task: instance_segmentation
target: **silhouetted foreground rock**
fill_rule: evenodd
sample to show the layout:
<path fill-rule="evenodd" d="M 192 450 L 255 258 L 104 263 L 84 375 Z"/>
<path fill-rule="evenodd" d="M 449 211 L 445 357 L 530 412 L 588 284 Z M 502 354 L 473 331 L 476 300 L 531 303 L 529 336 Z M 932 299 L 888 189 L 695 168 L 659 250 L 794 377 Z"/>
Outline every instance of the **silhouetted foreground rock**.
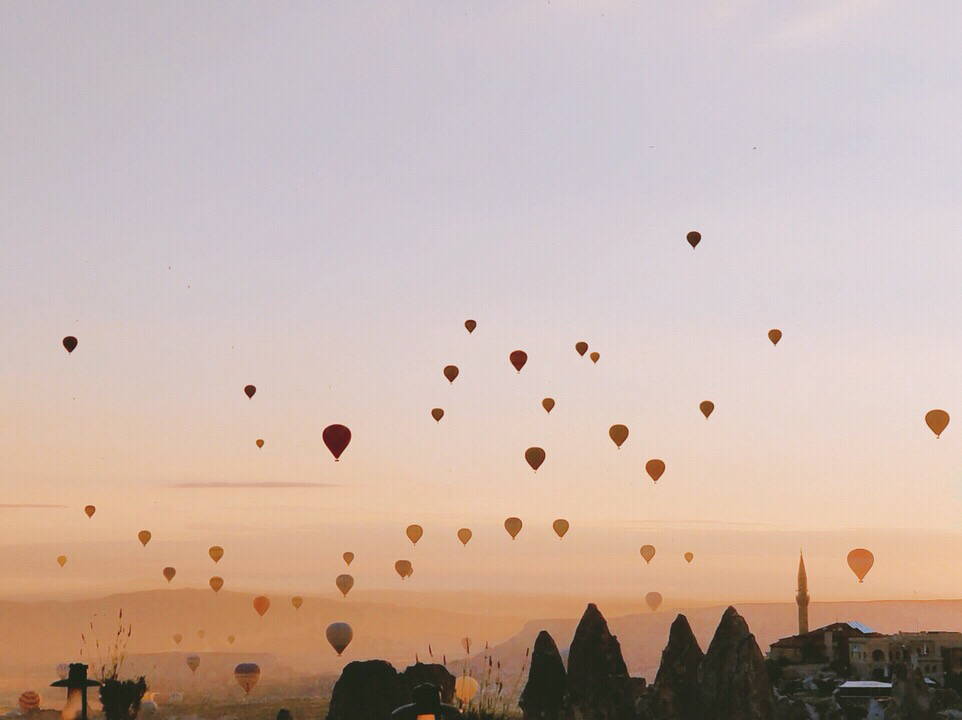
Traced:
<path fill-rule="evenodd" d="M 594 604 L 589 604 L 577 628 L 571 644 L 568 656 L 566 716 L 578 720 L 584 719 L 599 720 L 623 720 L 633 718 L 635 702 L 633 687 L 617 638 L 611 634 L 605 619 Z"/>
<path fill-rule="evenodd" d="M 704 657 L 686 617 L 680 613 L 671 626 L 668 643 L 664 650 L 652 693 L 648 704 L 653 716 L 662 720 L 702 720 L 702 706 L 699 682 L 699 671 Z"/>
<path fill-rule="evenodd" d="M 566 671 L 556 643 L 548 632 L 542 630 L 537 637 L 531 656 L 531 663 L 528 679 L 519 702 L 525 720 L 558 720 L 561 715 L 566 692 Z"/>
<path fill-rule="evenodd" d="M 423 684 L 432 684 L 440 687 L 442 703 L 452 703 L 454 699 L 456 677 L 440 664 L 427 664 L 418 662 L 404 670 L 400 675 L 402 687 L 408 697 L 412 697 L 414 688 Z"/>
<path fill-rule="evenodd" d="M 345 666 L 333 689 L 327 719 L 332 720 L 373 720 L 381 718 L 388 718 L 393 710 L 410 701 L 410 693 L 405 691 L 397 671 L 390 663 L 380 660 L 371 660 L 360 662 L 352 662 Z"/>

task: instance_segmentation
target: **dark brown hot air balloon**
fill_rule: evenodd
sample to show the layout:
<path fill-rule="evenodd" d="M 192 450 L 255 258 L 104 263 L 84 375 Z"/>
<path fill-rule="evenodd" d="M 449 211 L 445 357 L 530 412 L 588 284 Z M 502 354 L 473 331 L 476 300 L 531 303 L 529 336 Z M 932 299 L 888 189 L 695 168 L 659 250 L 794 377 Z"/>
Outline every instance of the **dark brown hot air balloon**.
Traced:
<path fill-rule="evenodd" d="M 332 454 L 336 462 L 350 443 L 352 435 L 350 429 L 343 425 L 338 424 L 334 424 L 325 428 L 322 435 L 325 444 Z"/>
<path fill-rule="evenodd" d="M 596 352 L 592 352 L 590 355 L 590 358 L 594 364 L 597 364 L 600 358 L 600 353 Z"/>
<path fill-rule="evenodd" d="M 629 434 L 628 428 L 622 424 L 615 424 L 610 427 L 609 432 L 609 436 L 616 446 L 618 448 L 620 448 L 627 438 Z"/>
<path fill-rule="evenodd" d="M 458 367 L 454 365 L 448 365 L 443 369 L 443 373 L 445 377 L 449 382 L 453 384 L 454 380 L 458 377 L 459 373 Z"/>
<path fill-rule="evenodd" d="M 538 469 L 543 463 L 546 456 L 545 451 L 539 447 L 529 447 L 525 453 L 525 459 L 536 473 Z"/>
<path fill-rule="evenodd" d="M 782 337 L 782 332 L 777 328 L 769 331 L 768 336 L 773 345 L 776 346 Z"/>
<path fill-rule="evenodd" d="M 433 408 L 431 412 L 432 417 L 438 422 L 443 418 L 444 414 L 444 410 L 441 408 Z"/>
<path fill-rule="evenodd" d="M 477 322 L 473 319 L 469 319 L 465 321 L 464 325 L 470 335 L 475 330 L 477 326 Z"/>
<path fill-rule="evenodd" d="M 701 240 L 701 233 L 697 231 L 692 231 L 687 234 L 686 238 L 689 243 L 693 249 L 698 245 Z"/>
<path fill-rule="evenodd" d="M 714 403 L 710 401 L 704 401 L 700 403 L 699 407 L 702 413 L 706 419 L 711 415 L 714 409 Z"/>
<path fill-rule="evenodd" d="M 509 359 L 511 363 L 517 371 L 519 373 L 526 363 L 528 358 L 527 354 L 523 351 L 517 350 L 510 353 Z"/>
<path fill-rule="evenodd" d="M 77 338 L 72 336 L 65 336 L 62 341 L 63 346 L 67 351 L 70 355 L 76 348 L 78 344 Z"/>
<path fill-rule="evenodd" d="M 245 386 L 244 391 L 248 398 L 251 399 L 256 392 L 256 386 L 252 385 Z"/>
<path fill-rule="evenodd" d="M 658 481 L 665 471 L 666 467 L 664 461 L 657 459 L 651 459 L 646 464 L 646 471 L 655 483 Z"/>
<path fill-rule="evenodd" d="M 550 414 L 550 413 L 555 406 L 555 400 L 552 398 L 543 398 L 542 405 L 546 412 Z"/>
<path fill-rule="evenodd" d="M 949 415 L 945 410 L 936 409 L 928 412 L 925 416 L 925 422 L 938 439 L 949 423 L 950 419 Z"/>
<path fill-rule="evenodd" d="M 580 341 L 575 344 L 575 348 L 579 355 L 583 357 L 587 351 L 589 346 L 585 341 Z"/>

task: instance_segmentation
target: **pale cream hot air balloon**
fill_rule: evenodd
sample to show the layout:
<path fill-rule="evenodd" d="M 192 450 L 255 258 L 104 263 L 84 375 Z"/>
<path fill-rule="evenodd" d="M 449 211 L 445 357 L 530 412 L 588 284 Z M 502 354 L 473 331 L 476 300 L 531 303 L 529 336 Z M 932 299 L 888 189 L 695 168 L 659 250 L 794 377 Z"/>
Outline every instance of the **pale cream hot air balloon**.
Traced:
<path fill-rule="evenodd" d="M 263 617 L 270 607 L 270 599 L 266 596 L 258 596 L 253 599 L 252 603 L 253 607 L 259 616 Z"/>
<path fill-rule="evenodd" d="M 530 467 L 536 472 L 543 463 L 546 457 L 545 451 L 539 447 L 529 447 L 525 452 L 525 458 Z"/>
<path fill-rule="evenodd" d="M 853 573 L 858 577 L 859 583 L 863 582 L 865 577 L 874 564 L 874 556 L 869 550 L 862 548 L 858 548 L 853 550 L 848 554 L 847 559 L 848 564 Z"/>
<path fill-rule="evenodd" d="M 138 533 L 138 538 L 144 548 L 148 544 L 152 537 L 151 531 L 143 530 Z"/>
<path fill-rule="evenodd" d="M 655 547 L 649 544 L 647 544 L 641 547 L 640 552 L 641 556 L 645 559 L 647 565 L 649 564 L 653 558 L 656 552 Z"/>
<path fill-rule="evenodd" d="M 620 448 L 627 438 L 629 434 L 628 428 L 622 424 L 615 424 L 610 427 L 609 432 L 609 436 L 616 446 L 616 447 Z"/>
<path fill-rule="evenodd" d="M 504 522 L 504 527 L 513 540 L 515 539 L 522 529 L 523 524 L 520 518 L 514 517 L 509 517 Z"/>
<path fill-rule="evenodd" d="M 467 528 L 460 528 L 457 533 L 457 537 L 465 547 L 471 539 L 473 535 L 472 531 Z"/>
<path fill-rule="evenodd" d="M 201 658 L 195 654 L 191 654 L 186 657 L 186 662 L 192 673 L 195 674 L 200 664 Z"/>
<path fill-rule="evenodd" d="M 411 562 L 407 560 L 398 560 L 395 564 L 395 569 L 402 580 L 413 574 L 413 567 Z"/>
<path fill-rule="evenodd" d="M 224 549 L 219 546 L 213 546 L 209 548 L 208 554 L 211 558 L 216 564 L 224 555 Z"/>
<path fill-rule="evenodd" d="M 938 439 L 941 434 L 946 428 L 949 423 L 950 419 L 949 415 L 946 411 L 938 409 L 934 409 L 925 414 L 925 422 Z"/>
<path fill-rule="evenodd" d="M 60 663 L 56 666 L 55 670 L 60 680 L 63 680 L 67 678 L 69 674 L 69 663 Z"/>
<path fill-rule="evenodd" d="M 335 583 L 338 588 L 342 593 L 343 596 L 347 596 L 354 584 L 354 578 L 348 574 L 342 574 L 337 576 Z"/>
<path fill-rule="evenodd" d="M 661 594 L 657 592 L 650 592 L 646 594 L 645 600 L 647 605 L 653 612 L 657 611 L 661 604 L 663 599 Z"/>
<path fill-rule="evenodd" d="M 478 682 L 475 678 L 465 675 L 456 678 L 455 683 L 455 696 L 462 705 L 470 703 L 477 693 L 480 687 Z"/>
<path fill-rule="evenodd" d="M 303 603 L 303 598 L 300 596 L 292 596 L 291 602 L 295 610 L 299 610 Z"/>
<path fill-rule="evenodd" d="M 409 540 L 415 545 L 416 545 L 423 535 L 423 529 L 420 525 L 412 524 L 406 528 L 406 534 Z"/>
<path fill-rule="evenodd" d="M 169 584 L 176 575 L 176 569 L 172 567 L 168 566 L 163 569 L 163 575 Z"/>
<path fill-rule="evenodd" d="M 221 577 L 217 576 L 212 576 L 209 581 L 210 586 L 216 594 L 223 587 L 224 581 Z"/>
<path fill-rule="evenodd" d="M 326 637 L 328 641 L 335 650 L 339 657 L 351 642 L 353 638 L 353 630 L 349 624 L 342 622 L 336 622 L 329 625 L 326 630 Z"/>
<path fill-rule="evenodd" d="M 343 553 L 342 557 L 347 566 L 350 566 L 353 561 L 355 557 L 353 552 L 348 551 L 348 552 Z"/>
<path fill-rule="evenodd" d="M 240 687 L 249 695 L 258 682 L 261 674 L 259 666 L 255 663 L 241 663 L 235 667 L 235 679 Z"/>
<path fill-rule="evenodd" d="M 559 538 L 563 538 L 568 531 L 570 526 L 569 522 L 565 519 L 556 519 L 553 523 L 553 529 Z"/>

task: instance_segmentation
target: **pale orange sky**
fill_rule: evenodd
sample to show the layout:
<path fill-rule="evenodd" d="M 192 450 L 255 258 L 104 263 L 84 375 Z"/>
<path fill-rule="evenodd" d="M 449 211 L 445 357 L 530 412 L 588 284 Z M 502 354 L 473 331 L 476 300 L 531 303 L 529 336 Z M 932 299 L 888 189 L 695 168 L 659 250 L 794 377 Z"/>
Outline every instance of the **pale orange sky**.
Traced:
<path fill-rule="evenodd" d="M 269 4 L 113 6 L 92 14 L 58 2 L 0 8 L 0 154 L 1 303 L 5 320 L 0 352 L 0 576 L 7 596 L 62 596 L 161 586 L 164 565 L 177 566 L 176 584 L 201 587 L 215 571 L 234 589 L 274 592 L 331 592 L 343 550 L 354 550 L 356 588 L 402 588 L 393 561 L 413 560 L 412 590 L 505 588 L 627 597 L 658 589 L 669 603 L 791 599 L 799 546 L 804 548 L 816 599 L 955 596 L 961 578 L 949 559 L 960 546 L 959 439 L 954 425 L 937 441 L 922 421 L 927 410 L 962 406 L 959 267 L 959 57 L 948 31 L 957 5 L 854 1 L 786 9 L 748 0 L 641 8 L 637 3 L 453 3 L 404 9 L 374 2 L 277 8 Z M 321 442 L 321 430 L 332 422 L 351 426 L 355 439 L 336 466 Z M 861 586 L 845 565 L 846 553 L 858 545 L 873 549 L 877 564 Z M 535 476 L 522 459 L 530 445 L 544 446 L 548 460 Z M 652 456 L 666 460 L 668 471 L 655 488 L 643 469 Z M 607 437 L 610 424 L 626 423 L 632 434 L 619 451 Z M 509 514 L 524 518 L 525 529 L 513 543 L 500 525 Z M 527 350 L 530 362 L 518 376 L 506 358 L 515 349 Z M 579 339 L 602 354 L 597 366 L 574 352 Z M 403 536 L 412 521 L 426 528 L 416 549 Z M 557 516 L 572 522 L 563 542 L 549 531 Z M 205 552 L 214 543 L 228 551 L 216 570 Z M 659 550 L 647 567 L 637 549 L 647 542 Z M 466 549 L 454 537 L 461 525 L 476 533 Z M 71 357 L 59 345 L 68 333 L 81 341 Z M 440 373 L 450 362 L 462 370 L 453 386 Z M 694 252 L 684 238 L 693 228 L 705 237 Z M 708 422 L 697 409 L 705 398 L 717 406 Z M 773 326 L 785 333 L 776 349 L 765 336 Z M 146 549 L 135 538 L 143 527 L 155 536 Z M 550 417 L 539 405 L 545 395 L 558 401 Z"/>

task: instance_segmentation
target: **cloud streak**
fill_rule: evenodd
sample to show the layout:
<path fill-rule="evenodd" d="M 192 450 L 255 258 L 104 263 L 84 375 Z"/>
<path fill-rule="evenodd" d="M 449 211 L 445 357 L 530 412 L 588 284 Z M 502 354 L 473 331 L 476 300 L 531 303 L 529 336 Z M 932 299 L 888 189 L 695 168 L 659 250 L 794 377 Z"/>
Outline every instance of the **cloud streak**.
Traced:
<path fill-rule="evenodd" d="M 285 489 L 308 488 L 334 488 L 343 486 L 338 484 L 302 482 L 259 482 L 245 483 L 229 482 L 187 482 L 174 484 L 170 487 L 181 489 Z"/>

